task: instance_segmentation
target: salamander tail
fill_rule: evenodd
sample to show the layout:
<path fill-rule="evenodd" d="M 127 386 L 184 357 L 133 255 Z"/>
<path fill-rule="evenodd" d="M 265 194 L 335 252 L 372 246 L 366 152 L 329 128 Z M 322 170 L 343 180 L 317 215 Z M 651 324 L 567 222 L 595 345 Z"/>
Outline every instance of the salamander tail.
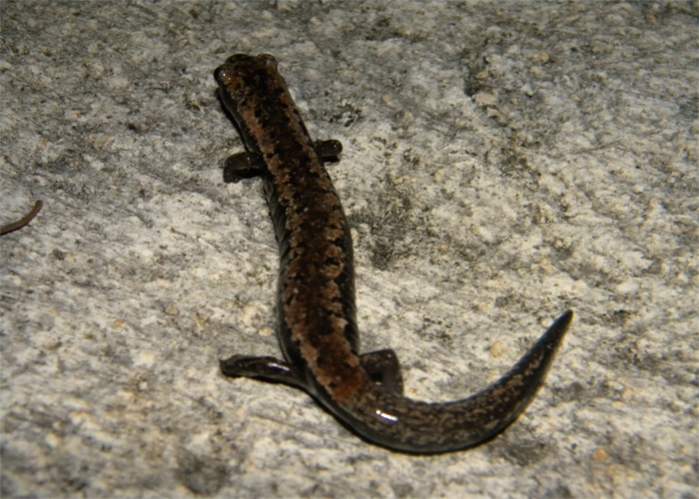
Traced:
<path fill-rule="evenodd" d="M 475 446 L 494 437 L 515 420 L 525 409 L 541 386 L 562 339 L 572 320 L 573 312 L 567 311 L 556 320 L 529 351 L 516 363 L 514 367 L 496 382 L 466 399 L 442 403 L 429 403 L 410 399 L 374 384 L 360 396 L 356 402 L 337 415 L 368 440 L 388 448 L 404 452 L 426 454 L 453 451 Z"/>

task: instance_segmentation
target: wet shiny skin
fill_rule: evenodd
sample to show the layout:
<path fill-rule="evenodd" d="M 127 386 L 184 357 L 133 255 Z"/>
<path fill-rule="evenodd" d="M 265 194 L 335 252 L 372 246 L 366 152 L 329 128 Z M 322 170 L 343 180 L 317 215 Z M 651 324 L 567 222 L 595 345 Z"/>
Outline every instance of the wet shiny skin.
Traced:
<path fill-rule="evenodd" d="M 341 203 L 322 161 L 337 161 L 342 146 L 336 141 L 312 142 L 272 56 L 236 54 L 229 59 L 213 73 L 219 86 L 219 97 L 233 120 L 247 151 L 232 156 L 227 160 L 224 178 L 231 182 L 261 176 L 280 252 L 280 267 L 277 306 L 277 333 L 284 359 L 235 355 L 221 362 L 222 374 L 233 377 L 246 376 L 290 385 L 305 390 L 345 425 L 366 440 L 393 450 L 411 453 L 439 453 L 472 447 L 497 435 L 522 413 L 542 383 L 556 351 L 572 319 L 572 312 L 563 313 L 510 371 L 494 384 L 465 399 L 444 403 L 426 403 L 404 397 L 399 361 L 392 349 L 359 354 L 359 337 L 355 316 L 354 278 L 351 235 Z"/>

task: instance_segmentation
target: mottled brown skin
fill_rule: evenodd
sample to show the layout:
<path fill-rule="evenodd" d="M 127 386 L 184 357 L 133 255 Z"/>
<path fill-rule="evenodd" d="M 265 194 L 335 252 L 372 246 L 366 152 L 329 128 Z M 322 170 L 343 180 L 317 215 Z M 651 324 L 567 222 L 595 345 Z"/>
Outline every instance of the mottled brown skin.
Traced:
<path fill-rule="evenodd" d="M 34 219 L 41 209 L 43 205 L 42 200 L 37 200 L 34 205 L 30 212 L 20 219 L 14 222 L 6 224 L 7 225 L 0 226 L 0 236 L 7 234 L 20 229 L 27 225 Z"/>
<path fill-rule="evenodd" d="M 236 55 L 230 58 L 213 73 L 219 85 L 219 97 L 236 125 L 247 151 L 228 158 L 223 178 L 232 181 L 258 176 L 264 180 L 264 189 L 280 250 L 280 265 L 277 306 L 277 333 L 284 360 L 268 357 L 234 356 L 221 362 L 222 373 L 230 377 L 244 376 L 285 383 L 305 390 L 346 425 L 366 440 L 394 450 L 412 453 L 435 453 L 464 449 L 488 440 L 508 426 L 528 405 L 542 382 L 556 350 L 572 318 L 570 311 L 563 314 L 520 361 L 497 382 L 469 398 L 447 403 L 426 403 L 404 397 L 399 363 L 392 349 L 360 354 L 355 308 L 352 244 L 349 227 L 340 202 L 323 162 L 337 159 L 342 147 L 337 141 L 312 142 L 272 55 Z"/>

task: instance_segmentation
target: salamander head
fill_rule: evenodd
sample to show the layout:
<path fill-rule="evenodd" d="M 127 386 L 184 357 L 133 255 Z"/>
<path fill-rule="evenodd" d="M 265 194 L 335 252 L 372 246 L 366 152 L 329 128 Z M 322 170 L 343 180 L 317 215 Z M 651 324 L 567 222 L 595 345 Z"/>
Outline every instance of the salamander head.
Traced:
<path fill-rule="evenodd" d="M 214 72 L 214 77 L 219 86 L 218 96 L 235 123 L 247 150 L 253 153 L 259 154 L 251 133 L 248 127 L 252 120 L 243 118 L 242 114 L 254 112 L 262 108 L 260 98 L 265 95 L 265 89 L 276 86 L 275 80 L 277 73 L 277 61 L 273 56 L 266 54 L 255 56 L 243 54 L 235 54 L 227 59 L 225 63 L 217 68 Z"/>
<path fill-rule="evenodd" d="M 275 58 L 268 54 L 263 54 L 256 56 L 252 56 L 245 54 L 235 54 L 227 59 L 225 63 L 217 68 L 214 72 L 214 76 L 220 88 L 225 89 L 227 94 L 231 97 L 234 105 L 239 105 L 246 96 L 250 89 L 259 88 L 261 84 L 277 71 L 277 62 Z"/>

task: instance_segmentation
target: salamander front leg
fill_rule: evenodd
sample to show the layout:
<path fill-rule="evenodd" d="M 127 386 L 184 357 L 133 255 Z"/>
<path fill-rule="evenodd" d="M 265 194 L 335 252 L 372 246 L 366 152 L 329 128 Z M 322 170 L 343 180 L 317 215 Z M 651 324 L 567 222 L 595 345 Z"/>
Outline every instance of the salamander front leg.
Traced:
<path fill-rule="evenodd" d="M 281 383 L 305 390 L 306 388 L 290 367 L 285 361 L 272 357 L 265 356 L 263 357 L 236 355 L 220 361 L 221 373 L 228 377 L 245 377 L 259 379 L 264 381 Z"/>
<path fill-rule="evenodd" d="M 246 152 L 242 152 L 231 155 L 225 160 L 223 172 L 223 178 L 225 183 L 235 183 L 241 180 L 259 176 L 264 173 L 265 169 L 264 164 L 259 156 Z"/>
<path fill-rule="evenodd" d="M 317 141 L 314 142 L 314 148 L 320 159 L 324 162 L 338 162 L 340 153 L 342 152 L 342 144 L 338 140 L 330 139 L 331 140 Z"/>
<path fill-rule="evenodd" d="M 386 390 L 399 395 L 403 395 L 403 380 L 399 361 L 394 351 L 390 349 L 385 349 L 363 354 L 360 357 L 360 362 L 373 381 L 382 385 Z"/>
<path fill-rule="evenodd" d="M 256 177 L 262 175 L 265 171 L 264 162 L 260 156 L 246 151 L 234 154 L 228 157 L 225 161 L 223 171 L 224 183 L 235 183 L 241 180 Z M 322 161 L 327 163 L 339 161 L 339 156 L 342 151 L 342 145 L 338 140 L 330 140 L 318 141 L 314 142 L 313 146 L 317 154 Z"/>

